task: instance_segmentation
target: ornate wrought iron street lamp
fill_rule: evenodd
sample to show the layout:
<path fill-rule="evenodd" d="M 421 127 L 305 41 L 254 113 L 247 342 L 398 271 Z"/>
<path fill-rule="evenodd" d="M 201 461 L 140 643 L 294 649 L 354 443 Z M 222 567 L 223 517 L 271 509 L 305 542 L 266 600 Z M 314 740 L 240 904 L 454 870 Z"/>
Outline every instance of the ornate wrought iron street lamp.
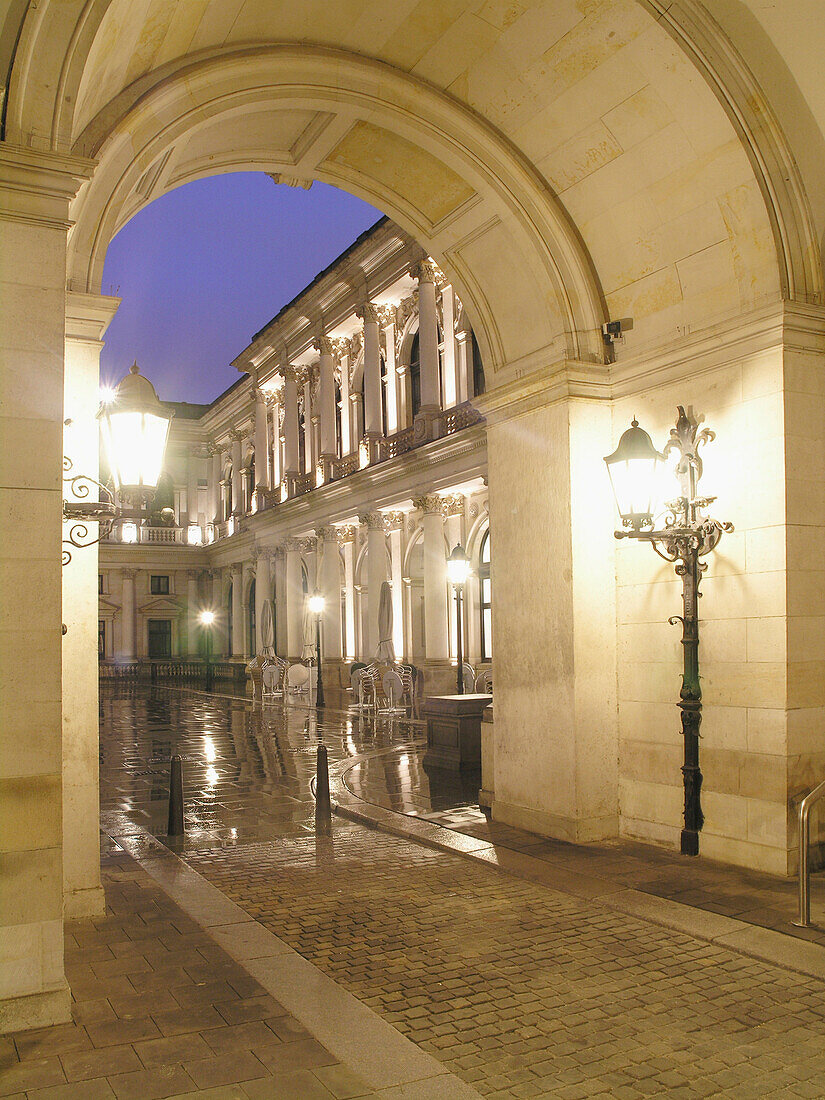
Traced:
<path fill-rule="evenodd" d="M 702 776 L 699 764 L 699 734 L 702 706 L 698 654 L 699 641 L 698 616 L 699 581 L 708 564 L 703 559 L 717 546 L 724 532 L 733 530 L 732 524 L 711 519 L 704 512 L 716 498 L 696 495 L 703 468 L 699 447 L 715 439 L 715 432 L 699 426 L 703 418 L 695 416 L 691 407 L 678 406 L 678 418 L 662 453 L 657 452 L 648 434 L 633 419 L 631 427 L 623 434 L 615 452 L 605 458 L 623 527 L 614 537 L 648 541 L 659 556 L 673 564 L 682 581 L 683 615 L 670 617 L 669 624 L 682 623 L 683 673 L 680 701 L 682 732 L 684 740 L 684 827 L 681 833 L 681 854 L 698 855 L 699 833 L 704 821 L 700 799 Z M 662 466 L 671 453 L 678 457 L 674 471 L 681 493 L 675 500 L 666 502 L 663 527 L 654 527 Z"/>
<path fill-rule="evenodd" d="M 316 707 L 325 707 L 321 662 L 321 620 L 325 606 L 325 598 L 317 590 L 309 600 L 309 611 L 316 616 L 316 650 L 317 672 Z"/>
<path fill-rule="evenodd" d="M 161 403 L 150 381 L 140 374 L 134 362 L 129 373 L 121 381 L 115 391 L 103 400 L 98 414 L 115 490 L 137 510 L 156 488 L 162 467 L 172 414 Z M 72 461 L 63 456 L 64 481 L 74 498 L 63 502 L 63 514 L 69 525 L 68 537 L 63 540 L 65 546 L 82 547 L 94 545 L 107 535 L 113 524 L 132 513 L 117 509 L 111 489 L 88 475 L 72 474 Z M 93 537 L 88 525 L 91 521 L 99 523 L 97 535 Z M 71 560 L 71 549 L 63 549 L 63 565 Z M 90 499 L 95 495 L 102 496 L 101 500 Z"/>
<path fill-rule="evenodd" d="M 462 546 L 458 543 L 451 553 L 447 563 L 448 580 L 454 586 L 456 604 L 457 642 L 457 694 L 464 694 L 463 663 L 462 612 L 462 598 L 464 585 L 468 579 L 470 568 L 470 562 Z"/>
<path fill-rule="evenodd" d="M 171 421 L 173 414 L 162 405 L 151 382 L 140 374 L 136 361 L 118 385 L 111 401 L 101 405 L 99 420 L 115 489 L 137 507 L 156 490 L 161 472 Z"/>

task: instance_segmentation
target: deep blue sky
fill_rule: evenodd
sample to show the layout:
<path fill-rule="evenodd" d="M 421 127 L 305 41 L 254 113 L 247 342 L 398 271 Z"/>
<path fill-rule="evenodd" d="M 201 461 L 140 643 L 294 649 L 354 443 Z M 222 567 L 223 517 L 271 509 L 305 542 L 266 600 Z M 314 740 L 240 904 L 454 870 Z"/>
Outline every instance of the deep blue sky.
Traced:
<path fill-rule="evenodd" d="M 263 173 L 220 174 L 179 188 L 156 200 L 130 220 L 114 238 L 106 255 L 102 291 L 124 299 L 106 334 L 101 360 L 101 383 L 118 382 L 134 359 L 154 384 L 161 399 L 209 402 L 240 377 L 231 362 L 250 342 L 252 336 L 382 214 L 366 203 L 333 187 L 317 183 L 308 191 L 277 184 Z"/>

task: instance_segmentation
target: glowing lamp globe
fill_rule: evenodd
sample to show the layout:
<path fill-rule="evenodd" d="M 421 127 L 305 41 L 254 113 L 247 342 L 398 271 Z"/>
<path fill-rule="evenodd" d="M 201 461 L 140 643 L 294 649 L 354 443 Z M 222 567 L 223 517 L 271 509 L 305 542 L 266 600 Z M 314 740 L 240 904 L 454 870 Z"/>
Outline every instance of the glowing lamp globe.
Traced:
<path fill-rule="evenodd" d="M 624 432 L 615 451 L 604 459 L 608 470 L 618 510 L 624 526 L 637 531 L 646 526 L 651 526 L 658 502 L 658 489 L 661 482 L 661 467 L 664 462 L 664 456 L 656 450 L 648 433 L 642 429 L 634 418 L 629 429 Z"/>
<path fill-rule="evenodd" d="M 325 605 L 325 599 L 322 595 L 316 594 L 309 598 L 309 609 L 312 614 L 319 615 L 323 613 Z"/>
<path fill-rule="evenodd" d="M 451 584 L 455 586 L 463 586 L 466 582 L 468 578 L 470 569 L 470 562 L 462 546 L 459 544 L 453 550 L 447 562 L 447 569 L 448 579 Z"/>
<path fill-rule="evenodd" d="M 110 468 L 115 487 L 122 496 L 139 501 L 155 491 L 161 472 L 172 415 L 161 403 L 151 382 L 140 374 L 136 361 L 116 388 L 112 400 L 105 403 L 98 414 Z"/>
<path fill-rule="evenodd" d="M 203 610 L 200 615 L 200 621 L 202 625 L 208 627 L 213 625 L 216 617 L 214 612 L 210 610 Z"/>

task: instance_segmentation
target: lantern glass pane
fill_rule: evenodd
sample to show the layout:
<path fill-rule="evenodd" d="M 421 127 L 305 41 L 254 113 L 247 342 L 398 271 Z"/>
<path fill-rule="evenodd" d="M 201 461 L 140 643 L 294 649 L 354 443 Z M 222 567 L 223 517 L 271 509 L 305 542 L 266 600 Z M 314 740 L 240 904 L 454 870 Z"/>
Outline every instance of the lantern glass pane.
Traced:
<path fill-rule="evenodd" d="M 456 585 L 463 585 L 468 578 L 470 565 L 469 561 L 465 559 L 458 559 L 450 558 L 447 562 L 447 568 L 448 578 L 451 584 Z"/>
<path fill-rule="evenodd" d="M 112 470 L 119 486 L 140 486 L 140 466 L 142 447 L 142 414 L 138 412 L 112 412 L 108 419 L 107 444 Z"/>
<path fill-rule="evenodd" d="M 157 486 L 161 472 L 169 423 L 167 418 L 144 412 L 143 417 L 142 446 L 141 453 L 141 480 L 144 487 L 153 488 Z"/>
<path fill-rule="evenodd" d="M 317 615 L 323 612 L 325 604 L 325 600 L 323 596 L 313 596 L 309 598 L 309 606 L 310 612 Z"/>
<path fill-rule="evenodd" d="M 657 506 L 657 492 L 660 482 L 658 468 L 660 464 L 657 459 L 630 459 L 612 462 L 608 467 L 619 512 L 623 519 L 631 519 L 635 517 L 653 516 Z"/>

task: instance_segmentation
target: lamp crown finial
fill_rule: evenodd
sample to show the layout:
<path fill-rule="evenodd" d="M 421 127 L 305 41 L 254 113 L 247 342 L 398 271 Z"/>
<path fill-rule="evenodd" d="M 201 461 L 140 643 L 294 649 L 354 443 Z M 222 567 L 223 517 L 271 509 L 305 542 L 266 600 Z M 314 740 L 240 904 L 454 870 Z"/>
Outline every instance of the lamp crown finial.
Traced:
<path fill-rule="evenodd" d="M 136 360 L 134 360 L 130 368 L 130 374 L 139 374 L 139 368 L 137 364 Z"/>

